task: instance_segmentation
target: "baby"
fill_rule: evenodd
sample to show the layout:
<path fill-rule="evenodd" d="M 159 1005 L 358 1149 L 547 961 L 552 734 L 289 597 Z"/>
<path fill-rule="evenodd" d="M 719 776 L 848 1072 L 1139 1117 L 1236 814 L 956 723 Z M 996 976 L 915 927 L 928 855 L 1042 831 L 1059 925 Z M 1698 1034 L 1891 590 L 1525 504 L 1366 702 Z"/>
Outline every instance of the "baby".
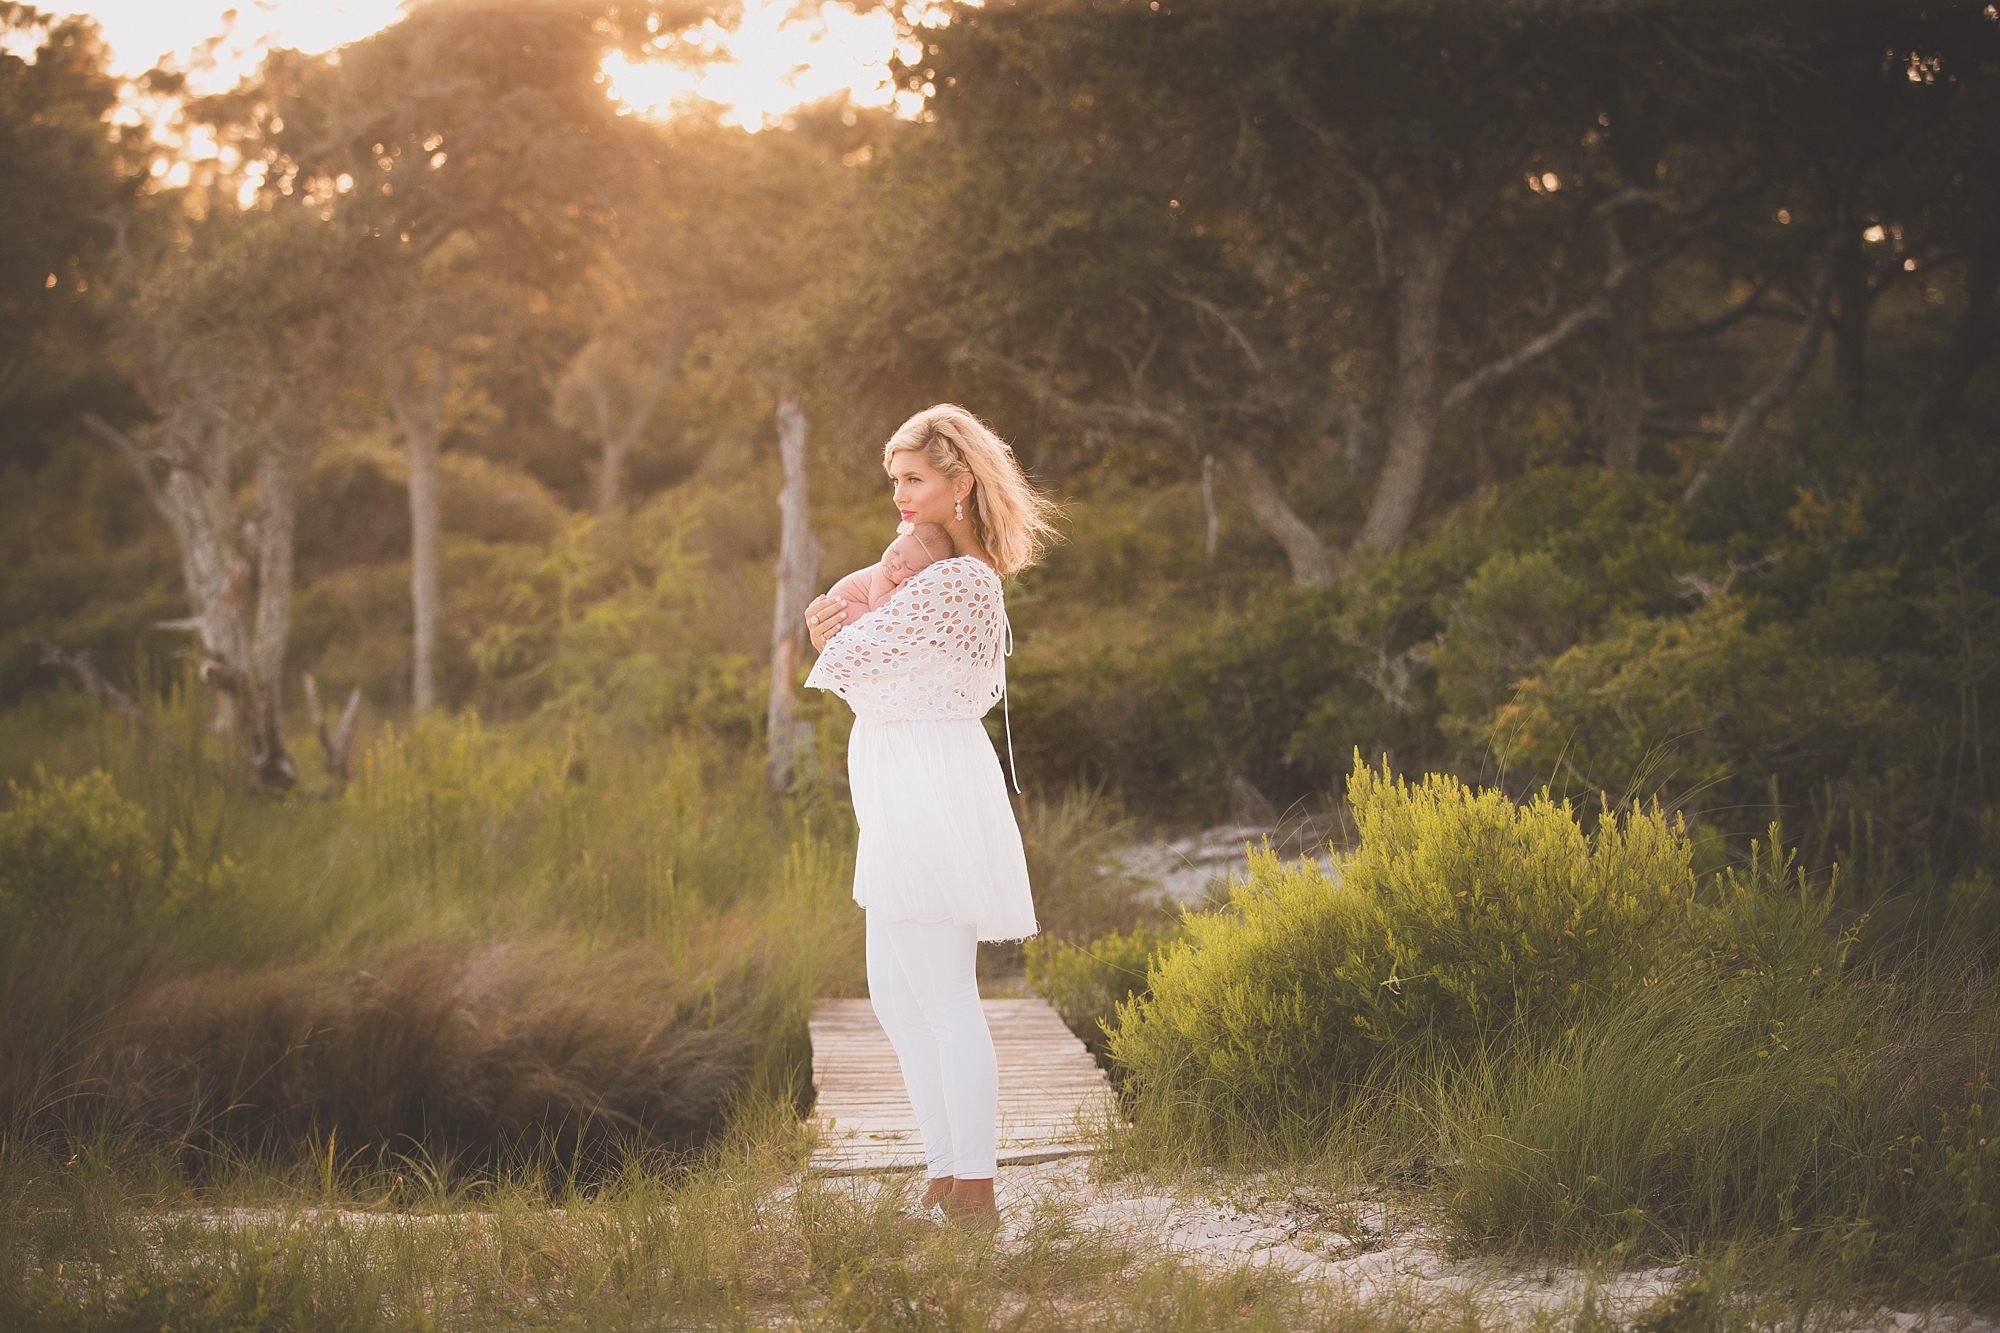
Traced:
<path fill-rule="evenodd" d="M 908 579 L 937 560 L 954 556 L 955 550 L 951 536 L 941 524 L 921 523 L 912 526 L 890 543 L 877 564 L 850 574 L 835 584 L 828 594 L 853 606 L 858 604 L 866 611 L 877 610 Z M 853 611 L 848 618 L 849 623 L 864 611 Z"/>

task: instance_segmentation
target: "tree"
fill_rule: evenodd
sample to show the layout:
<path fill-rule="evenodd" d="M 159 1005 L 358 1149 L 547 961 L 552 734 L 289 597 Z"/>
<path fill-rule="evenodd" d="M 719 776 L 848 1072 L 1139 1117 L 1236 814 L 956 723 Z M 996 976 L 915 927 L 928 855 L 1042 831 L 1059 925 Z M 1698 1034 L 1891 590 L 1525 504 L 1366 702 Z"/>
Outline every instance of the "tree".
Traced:
<path fill-rule="evenodd" d="M 419 711 L 434 706 L 441 583 L 436 461 L 452 370 L 510 293 L 530 307 L 547 304 L 549 290 L 574 279 L 590 259 L 596 236 L 614 223 L 630 179 L 647 152 L 645 133 L 604 96 L 599 65 L 615 45 L 665 44 L 673 31 L 710 15 L 712 5 L 678 3 L 508 8 L 435 0 L 329 60 L 282 53 L 268 64 L 261 84 L 237 95 L 264 166 L 269 198 L 313 210 L 356 238 L 361 279 L 378 314 L 373 345 L 391 415 L 411 454 L 413 697 Z"/>
<path fill-rule="evenodd" d="M 1351 543 L 1353 555 L 1393 550 L 1410 530 L 1426 494 L 1431 457 L 1445 414 L 1508 381 L 1608 313 L 1639 257 L 1609 254 L 1594 210 L 1606 197 L 1571 160 L 1599 108 L 1566 67 L 1589 37 L 1554 8 L 1270 1 L 1253 5 L 1039 6 L 1029 10 L 954 10 L 949 25 L 921 33 L 931 51 L 908 78 L 933 90 L 931 142 L 897 155 L 884 190 L 884 209 L 923 210 L 923 233 L 897 245 L 919 270 L 906 295 L 885 299 L 870 332 L 903 347 L 867 370 L 887 382 L 942 339 L 950 362 L 1085 430 L 1147 436 L 1173 445 L 1190 469 L 1211 453 L 1231 459 L 1243 502 L 1287 552 L 1297 583 L 1327 584 L 1340 560 L 1286 499 L 1287 470 L 1352 464 L 1373 491 Z M 1504 251 L 1505 265 L 1461 263 L 1472 241 Z"/>
<path fill-rule="evenodd" d="M 110 130 L 103 119 L 117 98 L 118 82 L 105 67 L 106 53 L 94 22 L 80 16 L 59 20 L 28 5 L 0 1 L 0 33 L 12 42 L 40 34 L 33 61 L 0 51 L 0 232 L 8 241 L 0 250 L 0 417 L 6 450 L 21 451 L 73 423 L 79 403 L 117 394 L 92 348 L 106 336 L 116 256 L 144 173 L 145 134 L 134 130 Z"/>
<path fill-rule="evenodd" d="M 94 413 L 86 422 L 126 456 L 178 540 L 192 615 L 177 627 L 194 630 L 201 645 L 203 674 L 218 683 L 219 725 L 232 730 L 247 719 L 253 780 L 262 785 L 289 787 L 298 776 L 282 735 L 282 679 L 291 609 L 293 525 L 328 405 L 342 385 L 353 311 L 345 301 L 343 248 L 330 227 L 301 213 L 221 210 L 170 230 L 133 281 L 120 355 L 151 416 L 122 429 Z M 239 506 L 238 489 L 248 481 L 253 497 L 247 515 Z"/>
<path fill-rule="evenodd" d="M 784 486 L 778 498 L 782 521 L 773 627 L 770 686 L 766 724 L 768 756 L 767 781 L 773 791 L 784 791 L 796 780 L 802 755 L 810 741 L 811 726 L 796 719 L 796 682 L 803 644 L 805 608 L 812 598 L 823 552 L 810 529 L 807 466 L 807 422 L 796 394 L 781 396 L 776 413 Z"/>

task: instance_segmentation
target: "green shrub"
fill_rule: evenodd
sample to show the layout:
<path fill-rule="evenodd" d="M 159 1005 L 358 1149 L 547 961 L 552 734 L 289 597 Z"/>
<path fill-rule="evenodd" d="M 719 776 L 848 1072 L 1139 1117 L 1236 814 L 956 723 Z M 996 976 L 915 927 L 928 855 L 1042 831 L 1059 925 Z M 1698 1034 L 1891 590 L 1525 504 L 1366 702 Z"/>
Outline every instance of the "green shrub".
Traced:
<path fill-rule="evenodd" d="M 1908 960 L 1896 974 L 1855 967 L 1852 935 L 1828 928 L 1833 892 L 1768 854 L 1768 843 L 1742 872 L 1718 876 L 1715 900 L 1695 908 L 1691 949 L 1658 980 L 1510 1060 L 1476 1059 L 1465 1077 L 1439 1089 L 1430 1110 L 1440 1156 L 1457 1163 L 1450 1207 L 1460 1227 L 1477 1242 L 1565 1248 L 1607 1243 L 1670 1257 L 1743 1241 L 1791 1246 L 1795 1263 L 1817 1254 L 1853 1279 L 1989 1299 L 2000 1290 L 2000 1126 L 1994 1114 L 1993 1063 L 2000 1054 L 2000 1020 L 1977 960 L 1939 955 Z"/>
<path fill-rule="evenodd" d="M 754 1094 L 788 1100 L 807 1086 L 807 1017 L 817 994 L 860 991 L 860 916 L 848 900 L 849 854 L 796 805 L 773 810 L 759 763 L 743 763 L 701 734 L 626 747 L 581 724 L 538 740 L 539 727 L 489 728 L 471 715 L 429 714 L 378 738 L 342 800 L 328 802 L 247 795 L 200 760 L 175 765 L 120 728 L 101 741 L 105 773 L 20 787 L 0 829 L 0 1131 L 28 1137 L 131 1133 L 229 1150 L 337 1132 L 343 1143 L 402 1144 L 474 1160 L 544 1140 L 598 1148 L 621 1138 L 683 1145 L 708 1135 L 736 1100 Z M 182 752 L 200 755 L 199 707 Z"/>
<path fill-rule="evenodd" d="M 1027 941 L 1024 947 L 1027 982 L 1058 1011 L 1066 1024 L 1096 1055 L 1105 1056 L 1111 1025 L 1121 1006 L 1149 995 L 1148 974 L 1153 958 L 1180 933 L 1174 926 L 1138 926 L 1127 933 L 1112 932 L 1079 944 L 1055 935 L 1043 935 Z"/>
<path fill-rule="evenodd" d="M 1623 620 L 1598 640 L 1570 649 L 1529 680 L 1493 715 L 1489 735 L 1508 765 L 1538 774 L 1566 770 L 1596 787 L 1623 790 L 1642 782 L 1681 801 L 1700 793 L 1701 804 L 1731 811 L 1769 809 L 1772 779 L 1801 794 L 1831 777 L 1849 776 L 1871 747 L 1892 733 L 1897 711 L 1874 660 L 1828 653 L 1785 623 L 1754 624 L 1748 605 L 1734 598 L 1719 598 L 1687 616 Z"/>
<path fill-rule="evenodd" d="M 36 784 L 26 790 L 10 782 L 11 807 L 0 813 L 0 922 L 46 925 L 87 917 L 128 917 L 159 883 L 159 864 L 151 846 L 144 810 L 120 797 L 109 774 L 97 769 L 75 779 L 52 778 L 38 769 Z"/>
<path fill-rule="evenodd" d="M 1524 805 L 1434 774 L 1413 785 L 1358 763 L 1348 789 L 1361 843 L 1328 877 L 1314 862 L 1284 863 L 1267 850 L 1252 855 L 1249 882 L 1236 888 L 1230 908 L 1186 917 L 1184 939 L 1158 956 L 1149 975 L 1152 995 L 1123 1004 L 1110 1049 L 1154 1114 L 1173 1120 L 1267 1127 L 1310 1122 L 1324 1115 L 1395 1046 L 1418 1038 L 1466 1048 L 1551 1027 L 1654 976 L 1685 918 L 1693 887 L 1690 847 L 1678 823 L 1655 811 L 1607 812 L 1586 835 L 1569 806 L 1542 795 Z"/>

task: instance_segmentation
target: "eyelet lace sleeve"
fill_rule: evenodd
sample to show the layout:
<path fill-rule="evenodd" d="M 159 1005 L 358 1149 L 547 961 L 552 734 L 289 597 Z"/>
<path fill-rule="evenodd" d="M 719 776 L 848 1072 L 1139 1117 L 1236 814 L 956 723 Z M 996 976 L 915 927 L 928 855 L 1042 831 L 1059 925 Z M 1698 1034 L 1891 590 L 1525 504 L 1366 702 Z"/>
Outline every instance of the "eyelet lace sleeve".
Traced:
<path fill-rule="evenodd" d="M 842 628 L 828 641 L 806 682 L 807 687 L 830 690 L 845 700 L 860 718 L 872 721 L 916 721 L 982 717 L 1001 698 L 1005 615 L 999 575 L 973 557 L 959 557 L 935 563 L 908 580 L 884 605 Z"/>

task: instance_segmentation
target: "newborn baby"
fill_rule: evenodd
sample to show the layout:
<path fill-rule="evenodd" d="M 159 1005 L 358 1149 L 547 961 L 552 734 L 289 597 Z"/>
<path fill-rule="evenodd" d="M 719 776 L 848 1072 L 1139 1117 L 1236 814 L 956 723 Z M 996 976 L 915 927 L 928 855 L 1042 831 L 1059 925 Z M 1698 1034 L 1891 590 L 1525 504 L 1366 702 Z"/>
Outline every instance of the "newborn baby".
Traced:
<path fill-rule="evenodd" d="M 947 530 L 938 523 L 916 524 L 889 544 L 878 563 L 844 577 L 830 591 L 830 595 L 852 606 L 858 604 L 867 611 L 877 610 L 908 579 L 937 560 L 955 555 L 954 545 Z M 863 612 L 858 611 L 849 616 L 847 623 Z"/>

